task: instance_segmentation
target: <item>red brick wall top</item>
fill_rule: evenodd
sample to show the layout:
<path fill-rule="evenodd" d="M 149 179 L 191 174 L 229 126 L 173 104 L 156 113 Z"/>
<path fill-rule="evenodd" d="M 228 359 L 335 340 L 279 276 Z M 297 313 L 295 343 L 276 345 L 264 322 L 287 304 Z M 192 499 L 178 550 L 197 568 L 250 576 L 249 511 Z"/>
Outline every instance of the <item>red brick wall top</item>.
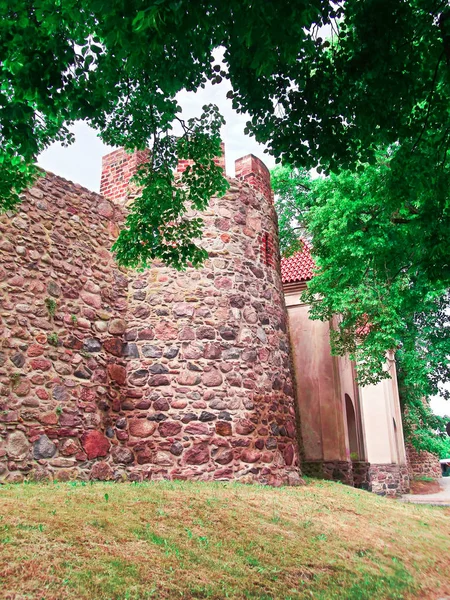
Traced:
<path fill-rule="evenodd" d="M 214 159 L 215 164 L 222 168 L 223 172 L 226 173 L 225 160 L 225 146 L 223 142 L 221 144 L 221 155 Z M 187 167 L 193 164 L 194 160 L 180 159 L 176 171 L 177 173 L 181 173 L 185 171 Z"/>
<path fill-rule="evenodd" d="M 149 155 L 149 151 L 147 150 L 130 153 L 121 148 L 106 155 L 102 158 L 102 170 L 100 188 L 100 193 L 106 198 L 116 204 L 124 204 L 127 198 L 127 193 L 129 189 L 130 180 L 136 173 L 139 165 L 146 161 Z"/>
<path fill-rule="evenodd" d="M 135 175 L 140 164 L 146 161 L 149 155 L 149 150 L 138 151 L 131 153 L 122 148 L 105 155 L 102 159 L 102 170 L 100 188 L 101 195 L 115 203 L 121 205 L 125 204 L 128 197 L 129 187 L 131 178 Z M 222 151 L 221 155 L 215 159 L 215 163 L 225 171 L 225 148 L 223 142 L 221 145 Z M 187 166 L 194 163 L 190 160 L 180 160 L 176 172 L 181 173 L 185 170 Z"/>
<path fill-rule="evenodd" d="M 235 161 L 235 174 L 236 178 L 247 182 L 255 189 L 264 195 L 264 197 L 272 202 L 273 200 L 273 194 L 270 179 L 270 173 L 267 167 L 260 159 L 253 155 L 250 154 Z"/>
<path fill-rule="evenodd" d="M 102 170 L 100 192 L 105 198 L 119 205 L 125 204 L 128 197 L 130 181 L 138 168 L 148 157 L 148 150 L 131 153 L 122 148 L 109 153 L 102 158 Z M 235 162 L 236 172 L 236 178 L 246 182 L 255 189 L 264 195 L 264 197 L 273 202 L 273 194 L 270 181 L 270 172 L 264 163 L 254 155 L 250 154 L 239 159 Z M 225 145 L 221 144 L 222 151 L 221 155 L 215 159 L 215 163 L 225 171 Z M 187 166 L 193 164 L 192 160 L 183 159 L 178 162 L 177 170 L 178 174 L 184 172 Z"/>

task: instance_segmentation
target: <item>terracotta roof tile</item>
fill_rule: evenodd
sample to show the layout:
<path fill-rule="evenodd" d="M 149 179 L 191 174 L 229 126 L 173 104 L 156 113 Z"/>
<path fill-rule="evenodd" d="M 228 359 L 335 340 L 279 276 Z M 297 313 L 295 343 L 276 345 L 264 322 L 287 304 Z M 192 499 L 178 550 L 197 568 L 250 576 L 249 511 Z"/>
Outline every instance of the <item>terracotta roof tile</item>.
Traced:
<path fill-rule="evenodd" d="M 310 252 L 312 245 L 303 239 L 303 248 L 292 256 L 288 258 L 281 258 L 281 270 L 283 283 L 287 283 L 307 281 L 313 278 L 315 264 Z"/>

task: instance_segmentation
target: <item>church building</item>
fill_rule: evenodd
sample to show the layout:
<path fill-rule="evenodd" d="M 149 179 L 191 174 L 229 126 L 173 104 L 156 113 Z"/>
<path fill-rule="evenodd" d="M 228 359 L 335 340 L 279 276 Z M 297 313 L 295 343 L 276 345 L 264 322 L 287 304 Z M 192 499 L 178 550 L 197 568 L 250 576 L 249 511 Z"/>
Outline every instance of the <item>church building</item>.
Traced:
<path fill-rule="evenodd" d="M 408 490 L 408 473 L 394 358 L 391 353 L 387 354 L 386 367 L 391 377 L 377 384 L 363 387 L 358 386 L 355 376 L 355 365 L 346 357 L 332 356 L 330 350 L 330 324 L 308 318 L 309 306 L 301 301 L 301 294 L 307 283 L 313 276 L 314 264 L 308 243 L 304 242 L 301 250 L 291 257 L 281 259 L 283 286 L 289 319 L 289 328 L 302 442 L 302 470 L 303 474 L 337 480 L 378 493 L 390 495 L 393 491 Z"/>

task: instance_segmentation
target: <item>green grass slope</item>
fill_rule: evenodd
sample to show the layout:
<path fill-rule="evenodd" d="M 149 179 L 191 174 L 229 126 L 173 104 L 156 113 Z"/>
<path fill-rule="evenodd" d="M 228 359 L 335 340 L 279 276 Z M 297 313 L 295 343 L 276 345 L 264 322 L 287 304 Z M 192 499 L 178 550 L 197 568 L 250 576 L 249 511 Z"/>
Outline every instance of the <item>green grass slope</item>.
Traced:
<path fill-rule="evenodd" d="M 0 598 L 48 600 L 130 600 L 190 598 L 281 599 L 354 600 L 427 598 L 438 599 L 450 594 L 450 509 L 407 505 L 333 483 L 310 481 L 306 487 L 277 489 L 222 483 L 165 482 L 137 484 L 71 483 L 7 485 L 0 488 Z"/>

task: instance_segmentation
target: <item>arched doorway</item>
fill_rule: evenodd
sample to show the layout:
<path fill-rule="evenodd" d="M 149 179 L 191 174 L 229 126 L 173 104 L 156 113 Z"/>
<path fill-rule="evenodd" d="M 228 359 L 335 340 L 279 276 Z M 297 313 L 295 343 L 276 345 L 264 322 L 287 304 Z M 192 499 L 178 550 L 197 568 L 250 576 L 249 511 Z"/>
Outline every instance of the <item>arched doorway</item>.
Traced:
<path fill-rule="evenodd" d="M 361 460 L 359 449 L 358 439 L 357 424 L 356 415 L 353 403 L 349 395 L 345 393 L 345 404 L 347 424 L 348 437 L 350 453 L 352 460 Z"/>

